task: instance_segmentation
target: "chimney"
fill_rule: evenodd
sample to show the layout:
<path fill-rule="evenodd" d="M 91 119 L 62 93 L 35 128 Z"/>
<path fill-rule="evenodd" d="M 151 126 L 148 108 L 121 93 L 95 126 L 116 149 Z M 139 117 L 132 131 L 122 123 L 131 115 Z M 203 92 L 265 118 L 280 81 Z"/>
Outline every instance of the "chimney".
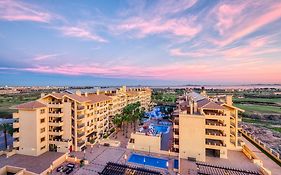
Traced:
<path fill-rule="evenodd" d="M 199 112 L 198 111 L 198 106 L 196 101 L 193 101 L 194 114 L 195 113 Z"/>
<path fill-rule="evenodd" d="M 86 91 L 84 95 L 86 96 L 84 97 L 88 97 L 88 93 Z"/>
<path fill-rule="evenodd" d="M 192 104 L 191 100 L 189 100 L 190 112 L 191 116 L 193 113 L 193 102 Z"/>
<path fill-rule="evenodd" d="M 207 95 L 206 91 L 204 87 L 201 87 L 201 90 L 200 95 L 204 96 L 208 96 Z"/>
<path fill-rule="evenodd" d="M 44 97 L 46 94 L 45 93 L 41 93 L 41 97 Z"/>
<path fill-rule="evenodd" d="M 232 99 L 232 95 L 227 95 L 226 94 L 225 99 L 227 105 L 232 105 L 233 104 Z"/>
<path fill-rule="evenodd" d="M 77 95 L 81 96 L 81 92 L 82 91 L 78 90 L 74 93 Z"/>

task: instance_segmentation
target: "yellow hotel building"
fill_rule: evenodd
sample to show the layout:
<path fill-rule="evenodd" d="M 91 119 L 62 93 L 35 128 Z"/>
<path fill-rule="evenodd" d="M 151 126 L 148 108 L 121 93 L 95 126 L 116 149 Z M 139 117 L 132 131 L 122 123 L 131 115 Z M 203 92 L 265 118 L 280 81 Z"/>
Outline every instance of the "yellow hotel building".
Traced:
<path fill-rule="evenodd" d="M 223 158 L 227 158 L 227 154 L 228 150 L 241 150 L 241 144 L 240 135 L 238 132 L 240 119 L 238 116 L 238 111 L 244 111 L 232 105 L 232 96 L 208 97 L 204 91 L 200 94 L 194 92 L 190 92 L 182 96 L 177 99 L 177 108 L 174 112 L 174 122 L 173 126 L 174 130 L 173 134 L 174 138 L 173 147 L 175 152 L 178 152 L 180 158 L 201 161 L 205 161 L 207 156 L 213 156 Z"/>
<path fill-rule="evenodd" d="M 110 88 L 91 90 L 86 90 L 70 91 L 62 93 L 58 93 L 42 94 L 40 99 L 19 105 L 13 107 L 19 111 L 13 114 L 13 118 L 17 121 L 13 125 L 15 131 L 13 135 L 14 139 L 13 146 L 18 154 L 37 156 L 47 151 L 67 152 L 70 151 L 81 151 L 85 148 L 87 144 L 93 144 L 97 142 L 110 132 L 113 126 L 110 119 L 115 115 L 121 112 L 126 105 L 131 103 L 140 102 L 142 107 L 148 110 L 151 100 L 151 89 L 147 88 L 127 88 L 124 86 L 120 88 Z"/>

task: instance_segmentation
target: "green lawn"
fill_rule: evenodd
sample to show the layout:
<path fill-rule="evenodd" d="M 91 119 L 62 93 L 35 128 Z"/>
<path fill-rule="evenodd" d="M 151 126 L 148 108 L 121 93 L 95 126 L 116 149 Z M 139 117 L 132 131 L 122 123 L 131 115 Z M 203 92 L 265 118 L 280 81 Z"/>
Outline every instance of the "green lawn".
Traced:
<path fill-rule="evenodd" d="M 280 114 L 281 112 L 281 107 L 270 106 L 260 105 L 243 104 L 234 104 L 236 105 L 233 105 L 237 107 L 245 110 L 245 112 L 250 113 L 256 112 L 265 113 L 276 113 Z"/>
<path fill-rule="evenodd" d="M 281 98 L 234 98 L 233 101 L 236 102 L 263 102 L 267 103 L 265 102 L 276 103 L 281 103 Z"/>
<path fill-rule="evenodd" d="M 10 108 L 10 107 L 18 104 L 23 103 L 34 100 L 38 99 L 40 96 L 40 94 L 36 93 L 32 94 L 23 94 L 5 95 L 1 95 L 0 98 L 0 118 L 8 118 L 12 117 L 12 113 L 16 111 L 17 110 L 11 109 Z"/>

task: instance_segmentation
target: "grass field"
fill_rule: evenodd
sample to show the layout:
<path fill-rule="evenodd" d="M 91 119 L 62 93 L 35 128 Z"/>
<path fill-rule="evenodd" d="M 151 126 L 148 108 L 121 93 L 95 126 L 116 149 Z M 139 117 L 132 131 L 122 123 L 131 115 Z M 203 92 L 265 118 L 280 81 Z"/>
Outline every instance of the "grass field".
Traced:
<path fill-rule="evenodd" d="M 270 121 L 261 120 L 257 119 L 247 118 L 242 118 L 242 121 L 246 123 L 256 124 L 257 125 L 262 126 L 271 130 L 274 131 L 281 133 L 281 127 L 279 127 L 271 123 L 270 122 Z"/>
<path fill-rule="evenodd" d="M 274 103 L 281 103 L 281 98 L 234 98 L 233 101 L 236 102 L 262 102 L 267 103 L 265 102 Z"/>
<path fill-rule="evenodd" d="M 257 112 L 265 114 L 266 113 L 270 113 L 281 114 L 281 107 L 271 106 L 264 105 L 260 105 L 244 104 L 235 104 L 236 107 L 243 109 L 248 113 L 252 113 Z"/>
<path fill-rule="evenodd" d="M 12 117 L 12 113 L 16 111 L 17 110 L 10 109 L 10 107 L 18 104 L 23 103 L 34 100 L 38 99 L 40 96 L 40 94 L 38 93 L 35 93 L 31 94 L 21 94 L 5 95 L 1 95 L 0 98 L 0 118 L 8 118 Z"/>

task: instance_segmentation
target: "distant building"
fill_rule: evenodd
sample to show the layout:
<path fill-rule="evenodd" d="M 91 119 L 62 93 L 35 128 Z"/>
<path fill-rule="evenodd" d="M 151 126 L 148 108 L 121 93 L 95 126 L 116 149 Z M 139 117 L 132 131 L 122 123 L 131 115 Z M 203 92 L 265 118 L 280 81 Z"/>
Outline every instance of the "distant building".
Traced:
<path fill-rule="evenodd" d="M 240 136 L 238 133 L 239 125 L 238 123 L 242 120 L 238 116 L 238 111 L 244 111 L 232 105 L 232 96 L 229 95 L 210 98 L 204 91 L 200 94 L 193 92 L 188 93 L 182 96 L 177 99 L 177 108 L 174 114 L 174 151 L 178 152 L 180 158 L 187 159 L 193 159 L 199 161 L 205 161 L 207 156 L 209 155 L 222 158 L 227 158 L 227 154 L 228 150 L 242 150 Z"/>
<path fill-rule="evenodd" d="M 36 156 L 48 151 L 68 152 L 69 151 L 80 151 L 84 150 L 86 145 L 95 143 L 109 133 L 113 126 L 110 121 L 113 116 L 121 112 L 124 107 L 128 104 L 139 102 L 143 108 L 148 109 L 151 101 L 151 89 L 147 88 L 128 88 L 124 87 L 113 89 L 99 89 L 95 91 L 88 90 L 80 90 L 64 93 L 58 93 L 42 94 L 41 98 L 37 100 L 15 106 L 14 108 L 19 110 L 18 112 L 13 114 L 13 118 L 17 121 L 13 125 L 15 131 L 13 135 L 14 139 L 13 148 L 20 154 Z"/>

